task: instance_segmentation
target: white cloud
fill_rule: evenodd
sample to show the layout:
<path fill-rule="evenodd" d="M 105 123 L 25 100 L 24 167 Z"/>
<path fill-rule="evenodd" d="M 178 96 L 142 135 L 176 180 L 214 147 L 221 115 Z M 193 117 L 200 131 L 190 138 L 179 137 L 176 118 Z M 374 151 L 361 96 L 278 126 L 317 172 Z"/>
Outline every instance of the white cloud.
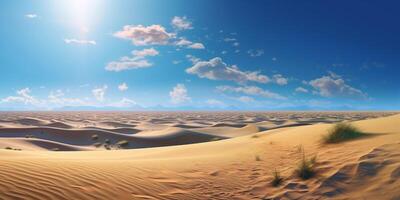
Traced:
<path fill-rule="evenodd" d="M 186 55 L 186 58 L 191 62 L 193 63 L 191 64 L 196 64 L 197 63 L 202 60 L 200 60 L 200 59 L 192 55 Z"/>
<path fill-rule="evenodd" d="M 155 56 L 159 54 L 159 52 L 153 48 L 149 48 L 141 50 L 136 50 L 132 51 L 132 54 L 137 58 L 141 58 L 149 56 Z"/>
<path fill-rule="evenodd" d="M 254 99 L 252 97 L 246 96 L 242 96 L 237 99 L 240 101 L 246 103 L 254 102 Z"/>
<path fill-rule="evenodd" d="M 260 49 L 256 50 L 254 50 L 250 49 L 252 50 L 248 50 L 248 54 L 252 57 L 258 57 L 264 54 L 264 50 Z"/>
<path fill-rule="evenodd" d="M 123 108 L 124 107 L 130 107 L 138 104 L 135 101 L 128 98 L 122 98 L 121 100 L 110 104 L 108 105 L 110 106 Z"/>
<path fill-rule="evenodd" d="M 72 44 L 87 45 L 96 45 L 96 41 L 92 40 L 82 40 L 71 38 L 73 39 L 64 39 L 64 42 L 68 44 Z"/>
<path fill-rule="evenodd" d="M 179 46 L 187 46 L 192 44 L 192 42 L 184 38 L 180 38 L 180 40 L 176 42 L 176 45 Z"/>
<path fill-rule="evenodd" d="M 238 40 L 235 38 L 224 38 L 224 41 L 227 42 L 234 42 Z"/>
<path fill-rule="evenodd" d="M 179 30 L 184 30 L 193 29 L 192 24 L 187 18 L 188 17 L 183 16 L 183 17 L 176 16 L 172 19 L 171 23 L 173 27 Z"/>
<path fill-rule="evenodd" d="M 138 61 L 132 60 L 126 60 L 122 58 L 120 61 L 115 61 L 108 63 L 105 69 L 108 71 L 115 71 L 117 72 L 125 70 L 133 69 L 144 68 L 152 66 L 152 65 L 153 64 L 146 60 L 136 60 Z"/>
<path fill-rule="evenodd" d="M 309 84 L 315 89 L 316 89 L 318 94 L 324 97 L 340 97 L 361 98 L 367 98 L 367 94 L 362 92 L 361 90 L 354 88 L 346 84 L 344 80 L 338 75 L 333 73 L 329 73 L 329 75 L 309 81 Z"/>
<path fill-rule="evenodd" d="M 169 40 L 174 37 L 175 37 L 175 34 L 169 33 L 167 32 L 163 26 L 159 25 L 153 25 L 149 26 L 137 25 L 135 26 L 131 25 L 127 25 L 122 28 L 124 29 L 113 34 L 115 35 L 113 36 L 124 39 L 131 40 L 133 44 L 138 46 L 149 45 L 164 45 L 168 44 Z"/>
<path fill-rule="evenodd" d="M 184 84 L 177 84 L 173 89 L 173 90 L 169 92 L 169 95 L 171 99 L 172 103 L 177 104 L 184 103 L 189 101 L 192 99 L 188 96 L 187 91 L 187 90 Z"/>
<path fill-rule="evenodd" d="M 118 90 L 122 91 L 126 91 L 128 88 L 127 84 L 125 83 L 121 83 L 123 84 L 118 85 Z"/>
<path fill-rule="evenodd" d="M 193 49 L 205 49 L 205 46 L 201 43 L 194 43 L 190 45 L 189 44 L 188 48 Z"/>
<path fill-rule="evenodd" d="M 105 94 L 108 87 L 109 86 L 105 85 L 102 87 L 96 88 L 92 90 L 92 93 L 96 100 L 99 101 L 103 101 L 104 99 Z"/>
<path fill-rule="evenodd" d="M 128 57 L 126 56 L 121 58 L 117 61 L 113 61 L 107 64 L 105 68 L 108 71 L 113 71 L 118 72 L 120 71 L 133 69 L 144 68 L 152 66 L 152 62 L 151 64 L 147 59 L 144 59 L 149 56 L 155 56 L 159 54 L 159 52 L 153 48 L 148 48 L 150 49 L 144 49 L 139 51 L 137 50 L 132 51 L 132 57 Z"/>
<path fill-rule="evenodd" d="M 257 96 L 261 96 L 267 98 L 275 99 L 279 99 L 282 100 L 287 98 L 276 93 L 271 92 L 255 86 L 245 86 L 241 87 L 223 86 L 217 86 L 217 90 L 223 92 L 230 92 L 243 93 L 249 95 Z"/>
<path fill-rule="evenodd" d="M 240 45 L 239 42 L 234 42 L 232 45 L 236 47 Z"/>
<path fill-rule="evenodd" d="M 201 78 L 205 78 L 213 80 L 227 80 L 234 81 L 240 83 L 245 83 L 249 81 L 257 82 L 262 83 L 266 83 L 270 81 L 268 77 L 264 75 L 260 74 L 256 71 L 252 72 L 246 71 L 241 71 L 236 65 L 230 66 L 223 62 L 221 58 L 216 57 L 208 61 L 201 61 L 195 62 L 193 66 L 185 70 L 188 73 L 197 75 Z"/>
<path fill-rule="evenodd" d="M 298 87 L 295 89 L 295 93 L 296 92 L 308 93 L 308 90 L 302 87 Z"/>
<path fill-rule="evenodd" d="M 215 99 L 209 99 L 206 101 L 206 105 L 207 104 L 211 106 L 221 107 L 225 107 L 227 105 L 223 102 Z"/>
<path fill-rule="evenodd" d="M 277 74 L 273 75 L 274 82 L 278 84 L 279 85 L 286 85 L 288 83 L 288 79 L 284 77 L 280 74 Z"/>
<path fill-rule="evenodd" d="M 184 38 L 181 38 L 174 44 L 178 46 L 183 46 L 190 49 L 205 49 L 205 46 L 201 43 L 194 43 Z"/>
<path fill-rule="evenodd" d="M 47 104 L 53 104 L 53 106 L 69 106 L 84 105 L 85 103 L 86 102 L 78 98 L 66 98 L 64 92 L 61 90 L 57 90 L 55 91 L 51 91 L 48 97 L 48 101 Z"/>
<path fill-rule="evenodd" d="M 33 14 L 27 14 L 24 16 L 31 19 L 36 18 L 39 16 L 36 14 L 31 13 Z"/>
<path fill-rule="evenodd" d="M 17 91 L 16 92 L 17 95 L 15 96 L 9 96 L 0 100 L 1 103 L 11 104 L 20 103 L 25 104 L 23 105 L 39 106 L 43 105 L 44 102 L 35 98 L 35 97 L 31 95 L 31 90 L 28 88 L 24 88 Z"/>

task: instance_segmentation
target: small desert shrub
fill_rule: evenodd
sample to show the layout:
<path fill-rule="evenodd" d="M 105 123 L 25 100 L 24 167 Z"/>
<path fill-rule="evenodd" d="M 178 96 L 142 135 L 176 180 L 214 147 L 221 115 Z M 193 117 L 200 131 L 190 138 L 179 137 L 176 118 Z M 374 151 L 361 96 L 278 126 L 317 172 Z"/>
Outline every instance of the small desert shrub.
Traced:
<path fill-rule="evenodd" d="M 106 144 L 110 144 L 111 143 L 110 139 L 105 139 L 104 143 Z"/>
<path fill-rule="evenodd" d="M 123 141 L 119 141 L 117 144 L 118 147 L 127 147 L 129 144 L 130 143 L 126 140 L 121 140 Z"/>
<path fill-rule="evenodd" d="M 280 185 L 282 183 L 283 179 L 280 175 L 280 173 L 275 169 L 273 173 L 273 179 L 271 183 L 272 186 L 276 187 Z"/>
<path fill-rule="evenodd" d="M 93 144 L 96 148 L 97 148 L 103 145 L 101 144 L 103 143 L 98 142 Z"/>
<path fill-rule="evenodd" d="M 261 160 L 260 156 L 256 155 L 255 158 L 256 161 L 261 161 Z"/>
<path fill-rule="evenodd" d="M 211 138 L 210 141 L 218 141 L 222 139 L 218 137 L 213 137 L 215 138 Z"/>
<path fill-rule="evenodd" d="M 96 134 L 95 134 L 91 136 L 92 138 L 92 140 L 98 140 L 99 136 Z"/>
<path fill-rule="evenodd" d="M 304 150 L 302 148 L 302 158 L 295 171 L 298 176 L 299 177 L 304 180 L 311 178 L 315 173 L 314 166 L 316 163 L 317 156 L 313 156 L 310 160 L 306 158 Z"/>
<path fill-rule="evenodd" d="M 252 138 L 259 138 L 259 135 L 257 134 L 255 134 L 250 137 Z"/>
<path fill-rule="evenodd" d="M 33 138 L 34 136 L 30 134 L 25 135 L 26 138 Z"/>
<path fill-rule="evenodd" d="M 57 148 L 52 148 L 51 151 L 59 151 L 61 149 Z"/>
<path fill-rule="evenodd" d="M 357 138 L 362 136 L 366 134 L 363 133 L 357 128 L 350 124 L 346 123 L 339 123 L 337 124 L 329 130 L 328 134 L 322 137 L 324 143 L 336 143 L 340 142 Z"/>
<path fill-rule="evenodd" d="M 9 147 L 5 147 L 5 149 L 9 150 L 13 150 L 13 148 Z"/>

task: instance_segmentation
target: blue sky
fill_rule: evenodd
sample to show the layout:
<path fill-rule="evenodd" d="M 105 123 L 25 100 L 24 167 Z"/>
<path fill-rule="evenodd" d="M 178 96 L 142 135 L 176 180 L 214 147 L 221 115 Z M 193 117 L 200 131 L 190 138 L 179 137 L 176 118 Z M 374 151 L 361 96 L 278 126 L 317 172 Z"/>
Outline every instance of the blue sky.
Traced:
<path fill-rule="evenodd" d="M 336 110 L 340 109 L 373 110 L 400 110 L 399 64 L 400 46 L 398 21 L 400 17 L 396 9 L 400 5 L 395 1 L 305 1 L 229 1 L 201 0 L 193 1 L 173 0 L 168 2 L 151 0 L 82 0 L 40 1 L 15 0 L 0 3 L 0 75 L 0 110 L 55 110 L 67 107 L 81 107 L 112 108 L 124 110 L 165 108 L 170 109 L 206 109 L 281 110 Z"/>

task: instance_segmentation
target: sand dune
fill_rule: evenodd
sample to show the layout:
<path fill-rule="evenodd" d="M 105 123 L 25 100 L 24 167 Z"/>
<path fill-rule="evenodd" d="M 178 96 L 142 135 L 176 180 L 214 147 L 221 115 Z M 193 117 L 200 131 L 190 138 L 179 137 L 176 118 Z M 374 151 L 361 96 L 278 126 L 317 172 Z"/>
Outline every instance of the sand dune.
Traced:
<path fill-rule="evenodd" d="M 322 144 L 321 139 L 333 125 L 331 122 L 263 130 L 259 126 L 286 125 L 291 123 L 275 123 L 278 119 L 273 119 L 271 124 L 256 120 L 256 117 L 250 117 L 252 123 L 241 128 L 229 127 L 216 127 L 187 129 L 174 127 L 153 131 L 143 131 L 133 134 L 126 134 L 103 130 L 62 129 L 43 127 L 21 128 L 1 128 L 0 145 L 27 146 L 26 150 L 0 150 L 0 199 L 224 199 L 400 199 L 400 193 L 400 125 L 400 115 L 388 116 L 384 113 L 383 117 L 351 122 L 370 136 L 337 144 Z M 54 148 L 83 148 L 81 150 L 90 150 L 91 136 L 95 132 L 101 137 L 130 138 L 135 142 L 165 147 L 104 151 L 46 151 L 49 145 L 66 145 L 61 139 L 77 143 L 73 145 L 59 146 Z M 307 180 L 302 180 L 295 175 L 294 171 L 302 157 L 299 151 L 300 144 L 304 150 L 307 157 L 317 156 L 315 176 Z M 272 173 L 276 168 L 283 178 L 282 184 L 276 188 L 271 185 Z M 40 131 L 45 131 L 46 138 L 36 139 L 24 138 L 26 133 L 41 135 Z M 178 141 L 189 141 L 195 144 L 171 146 Z M 207 141 L 219 135 L 223 140 L 202 143 L 198 141 Z M 193 118 L 199 114 L 191 114 Z"/>

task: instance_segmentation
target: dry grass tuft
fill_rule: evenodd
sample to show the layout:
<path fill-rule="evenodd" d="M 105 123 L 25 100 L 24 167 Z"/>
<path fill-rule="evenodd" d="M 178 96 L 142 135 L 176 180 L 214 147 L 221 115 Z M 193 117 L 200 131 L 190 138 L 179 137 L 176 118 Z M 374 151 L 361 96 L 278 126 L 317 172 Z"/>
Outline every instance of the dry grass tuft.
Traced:
<path fill-rule="evenodd" d="M 271 183 L 272 186 L 276 187 L 280 185 L 282 183 L 283 179 L 280 175 L 280 173 L 275 169 L 273 173 L 273 179 Z"/>
<path fill-rule="evenodd" d="M 315 175 L 315 171 L 314 167 L 317 161 L 317 156 L 314 156 L 309 159 L 306 157 L 304 149 L 301 146 L 301 150 L 302 158 L 295 171 L 298 177 L 304 180 L 308 179 L 314 176 Z"/>

